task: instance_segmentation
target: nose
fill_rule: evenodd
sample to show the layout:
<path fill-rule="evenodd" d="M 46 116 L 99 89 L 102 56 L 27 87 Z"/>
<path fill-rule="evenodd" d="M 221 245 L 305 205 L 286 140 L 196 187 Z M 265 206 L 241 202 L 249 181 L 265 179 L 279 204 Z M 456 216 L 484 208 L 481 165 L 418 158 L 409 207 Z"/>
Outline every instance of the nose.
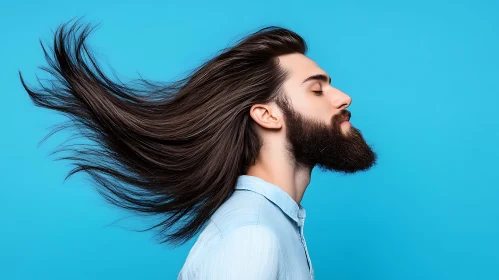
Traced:
<path fill-rule="evenodd" d="M 351 97 L 340 90 L 336 90 L 336 91 L 333 98 L 333 106 L 338 109 L 345 109 L 351 105 L 352 99 Z"/>

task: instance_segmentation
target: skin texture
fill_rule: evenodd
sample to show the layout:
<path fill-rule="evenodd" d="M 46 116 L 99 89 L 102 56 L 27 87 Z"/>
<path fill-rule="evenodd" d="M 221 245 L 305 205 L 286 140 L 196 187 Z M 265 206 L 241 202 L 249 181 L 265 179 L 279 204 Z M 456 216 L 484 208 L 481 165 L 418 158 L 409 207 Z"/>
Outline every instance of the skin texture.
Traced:
<path fill-rule="evenodd" d="M 263 144 L 255 164 L 249 167 L 247 174 L 259 177 L 281 188 L 287 193 L 299 204 L 302 199 L 310 180 L 311 172 L 314 166 L 318 165 L 324 170 L 351 173 L 368 169 L 376 163 L 376 155 L 363 138 L 360 131 L 344 120 L 350 118 L 350 112 L 344 109 L 350 106 L 352 101 L 351 97 L 330 85 L 329 75 L 312 60 L 303 54 L 293 53 L 278 57 L 280 66 L 287 72 L 288 76 L 283 85 L 284 93 L 289 103 L 279 103 L 256 104 L 251 107 L 250 114 L 255 123 L 255 129 L 263 141 Z M 304 82 L 306 78 L 320 74 L 325 75 L 329 80 L 318 80 L 314 79 Z"/>

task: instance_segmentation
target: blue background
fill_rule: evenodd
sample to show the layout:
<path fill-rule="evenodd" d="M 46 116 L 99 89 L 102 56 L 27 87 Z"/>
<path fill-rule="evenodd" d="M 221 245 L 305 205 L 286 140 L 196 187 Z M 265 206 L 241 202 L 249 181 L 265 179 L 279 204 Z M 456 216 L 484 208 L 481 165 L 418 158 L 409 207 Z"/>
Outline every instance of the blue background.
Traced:
<path fill-rule="evenodd" d="M 69 162 L 56 161 L 48 154 L 70 134 L 59 133 L 37 148 L 38 143 L 49 131 L 50 126 L 67 120 L 60 115 L 34 106 L 20 85 L 17 71 L 22 70 L 29 83 L 35 85 L 35 73 L 44 76 L 36 67 L 46 65 L 37 39 L 49 42 L 56 27 L 74 17 L 85 16 L 87 22 L 102 23 L 88 40 L 102 65 L 111 65 L 124 80 L 138 77 L 138 73 L 149 79 L 172 80 L 181 76 L 239 38 L 268 24 L 279 25 L 296 31 L 306 39 L 310 47 L 308 55 L 332 76 L 333 85 L 352 96 L 352 123 L 360 129 L 379 155 L 379 164 L 369 172 L 348 176 L 314 170 L 311 183 L 302 202 L 307 210 L 305 233 L 317 279 L 499 279 L 499 193 L 498 188 L 499 122 L 499 1 L 351 1 L 156 1 L 87 1 L 10 1 L 0 6 L 0 22 L 1 140 L 0 219 L 0 279 L 175 279 L 195 239 L 176 249 L 155 243 L 152 232 L 140 233 L 129 231 L 149 224 L 107 204 L 90 185 L 89 178 L 81 173 L 62 183 L 71 168 Z"/>

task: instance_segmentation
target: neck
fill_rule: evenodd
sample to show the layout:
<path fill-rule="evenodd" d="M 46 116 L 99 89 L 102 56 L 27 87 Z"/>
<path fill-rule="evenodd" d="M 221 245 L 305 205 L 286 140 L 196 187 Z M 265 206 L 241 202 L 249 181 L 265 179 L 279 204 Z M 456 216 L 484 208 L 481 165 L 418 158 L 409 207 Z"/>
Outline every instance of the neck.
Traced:
<path fill-rule="evenodd" d="M 290 159 L 288 155 L 290 153 L 275 147 L 270 147 L 263 145 L 261 148 L 259 155 L 254 165 L 250 166 L 246 175 L 255 176 L 277 186 L 283 190 L 299 205 L 311 178 L 311 167 L 297 165 L 294 160 Z"/>

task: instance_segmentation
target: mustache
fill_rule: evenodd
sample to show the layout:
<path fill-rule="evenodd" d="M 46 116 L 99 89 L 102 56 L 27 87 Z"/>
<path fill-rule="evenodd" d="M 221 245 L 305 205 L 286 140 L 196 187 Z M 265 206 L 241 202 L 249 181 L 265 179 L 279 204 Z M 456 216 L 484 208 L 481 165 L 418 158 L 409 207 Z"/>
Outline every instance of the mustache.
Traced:
<path fill-rule="evenodd" d="M 335 123 L 339 124 L 344 121 L 350 120 L 351 116 L 351 112 L 347 110 L 341 110 L 340 112 L 333 116 L 333 123 Z"/>

